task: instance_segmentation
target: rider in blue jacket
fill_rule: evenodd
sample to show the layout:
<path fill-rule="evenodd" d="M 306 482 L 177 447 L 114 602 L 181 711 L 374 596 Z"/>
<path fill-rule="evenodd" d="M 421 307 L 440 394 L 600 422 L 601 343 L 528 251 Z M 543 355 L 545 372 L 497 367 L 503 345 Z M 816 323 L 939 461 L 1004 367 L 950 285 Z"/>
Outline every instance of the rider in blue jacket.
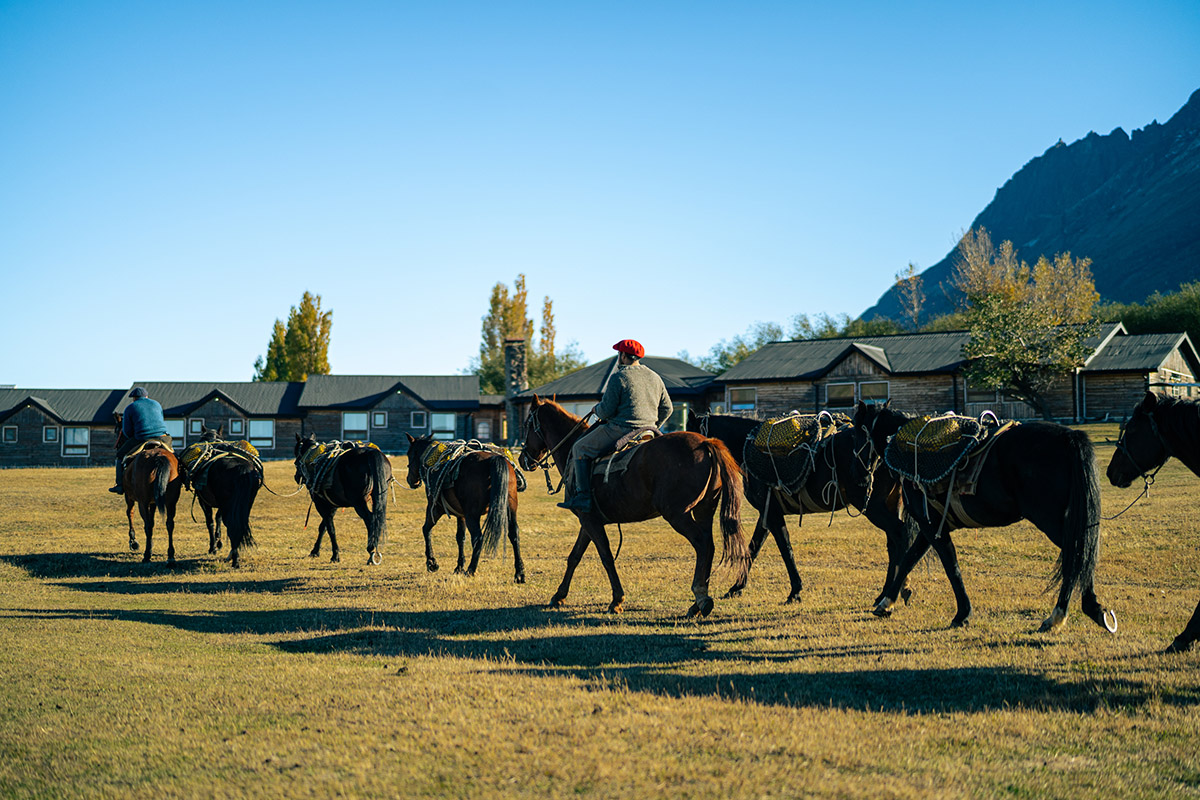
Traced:
<path fill-rule="evenodd" d="M 125 440 L 116 450 L 116 485 L 108 491 L 118 494 L 123 494 L 123 462 L 126 455 L 148 440 L 157 440 L 171 448 L 171 438 L 167 431 L 162 407 L 159 402 L 148 397 L 147 391 L 141 387 L 135 387 L 128 396 L 134 400 L 125 409 L 122 419 L 122 430 Z"/>

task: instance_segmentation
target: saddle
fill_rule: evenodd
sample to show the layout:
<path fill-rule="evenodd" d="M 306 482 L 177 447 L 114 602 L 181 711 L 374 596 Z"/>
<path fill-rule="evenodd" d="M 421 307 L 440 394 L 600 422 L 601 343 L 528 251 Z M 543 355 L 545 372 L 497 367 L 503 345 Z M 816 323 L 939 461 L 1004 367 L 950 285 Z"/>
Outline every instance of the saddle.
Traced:
<path fill-rule="evenodd" d="M 148 450 L 161 449 L 167 452 L 174 454 L 175 450 L 158 439 L 150 439 L 142 442 L 123 457 L 122 464 L 124 466 L 137 455 Z"/>
<path fill-rule="evenodd" d="M 435 441 L 427 449 L 422 458 L 421 465 L 428 493 L 436 483 L 438 493 L 444 484 L 453 484 L 461 467 L 461 456 L 474 452 L 488 452 L 503 457 L 513 466 L 518 482 L 518 493 L 526 489 L 526 479 L 518 464 L 515 456 L 509 448 L 476 440 L 456 440 L 452 441 Z"/>
<path fill-rule="evenodd" d="M 627 469 L 638 446 L 647 442 L 661 435 L 657 428 L 647 427 L 628 432 L 615 443 L 613 452 L 595 459 L 592 469 L 592 477 L 601 476 L 606 483 L 612 475 L 619 475 Z"/>
<path fill-rule="evenodd" d="M 850 424 L 850 419 L 844 415 L 827 412 L 816 414 L 802 414 L 795 412 L 789 415 L 768 419 L 749 431 L 743 450 L 743 466 L 745 471 L 758 480 L 791 494 L 799 492 L 815 467 L 816 455 L 826 439 L 842 427 Z"/>
<path fill-rule="evenodd" d="M 185 486 L 197 492 L 201 491 L 206 487 L 208 471 L 212 464 L 221 459 L 229 457 L 238 458 L 252 464 L 258 473 L 261 485 L 263 473 L 263 466 L 257 449 L 246 440 L 227 441 L 197 442 L 187 447 L 179 457 L 180 470 Z"/>
<path fill-rule="evenodd" d="M 318 443 L 308 449 L 297 459 L 296 464 L 304 483 L 312 493 L 323 494 L 332 482 L 334 467 L 340 457 L 356 449 L 370 449 L 379 450 L 378 446 L 371 442 L 364 442 L 356 440 L 332 440 L 328 442 Z"/>

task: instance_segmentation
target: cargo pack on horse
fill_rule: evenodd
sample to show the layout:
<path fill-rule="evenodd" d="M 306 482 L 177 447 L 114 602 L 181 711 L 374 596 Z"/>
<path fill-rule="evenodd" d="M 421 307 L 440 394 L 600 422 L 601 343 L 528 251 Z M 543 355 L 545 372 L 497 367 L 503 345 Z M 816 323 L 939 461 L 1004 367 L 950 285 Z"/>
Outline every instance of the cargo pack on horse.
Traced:
<path fill-rule="evenodd" d="M 933 419 L 898 412 L 886 406 L 859 403 L 853 420 L 859 445 L 879 454 L 901 482 L 905 512 L 916 518 L 922 535 L 909 550 L 873 612 L 880 617 L 889 615 L 907 575 L 931 545 L 938 553 L 958 604 L 951 626 L 966 626 L 973 610 L 965 589 L 950 532 L 961 528 L 1004 527 L 1025 518 L 1062 550 L 1053 579 L 1061 584 L 1056 605 L 1041 627 L 1042 632 L 1059 628 L 1067 616 L 1068 604 L 1076 587 L 1081 590 L 1083 613 L 1113 633 L 1117 626 L 1115 613 L 1103 609 L 1094 592 L 1094 576 L 1099 548 L 1100 496 L 1093 446 L 1085 433 L 1046 421 L 1004 426 L 951 415 Z"/>
<path fill-rule="evenodd" d="M 223 427 L 212 431 L 202 424 L 200 440 L 184 449 L 179 458 L 184 485 L 192 490 L 202 509 L 210 539 L 209 554 L 215 554 L 221 547 L 221 523 L 228 531 L 231 564 L 235 568 L 240 567 L 240 555 L 243 548 L 254 546 L 250 523 L 250 514 L 259 489 L 263 483 L 263 466 L 256 449 L 245 440 L 222 441 Z"/>
<path fill-rule="evenodd" d="M 648 520 L 660 516 L 694 546 L 696 560 L 692 589 L 695 600 L 687 616 L 708 615 L 714 606 L 708 588 L 714 554 L 712 526 L 719 505 L 723 547 L 722 561 L 731 562 L 740 578 L 747 568 L 748 550 L 740 529 L 740 507 L 743 494 L 741 472 L 723 443 L 687 431 L 661 436 L 636 446 L 623 470 L 606 475 L 606 461 L 597 462 L 592 479 L 592 511 L 576 513 L 582 526 L 567 562 L 566 574 L 549 604 L 559 607 L 568 594 L 572 576 L 590 541 L 594 543 L 611 583 L 612 599 L 608 609 L 615 614 L 623 609 L 624 595 L 604 525 Z M 568 468 L 571 445 L 587 428 L 587 424 L 555 402 L 535 397 L 530 409 L 520 464 L 524 470 L 533 470 L 552 458 L 561 473 Z"/>
<path fill-rule="evenodd" d="M 129 526 L 128 532 L 130 550 L 136 552 L 138 548 L 134 530 L 133 507 L 137 505 L 143 521 L 145 536 L 144 562 L 150 562 L 152 555 L 152 540 L 156 517 L 164 516 L 168 538 L 167 563 L 172 566 L 175 562 L 173 536 L 176 507 L 182 486 L 177 459 L 172 450 L 156 440 L 150 440 L 129 454 L 124 461 L 122 483 Z M 122 427 L 122 415 L 115 415 L 116 446 L 120 448 L 126 441 Z"/>
<path fill-rule="evenodd" d="M 379 548 L 386 540 L 388 491 L 392 478 L 391 464 L 386 457 L 374 444 L 342 441 L 317 442 L 314 436 L 303 437 L 296 433 L 295 456 L 295 481 L 307 487 L 321 520 L 316 541 L 310 553 L 311 558 L 319 555 L 322 538 L 328 531 L 332 552 L 331 561 L 340 561 L 340 552 L 334 528 L 334 516 L 339 507 L 352 507 L 364 522 L 367 530 L 368 563 L 377 564 L 382 560 Z"/>
<path fill-rule="evenodd" d="M 431 436 L 413 437 L 409 435 L 407 483 L 412 489 L 426 486 L 427 506 L 422 533 L 424 538 L 427 570 L 433 572 L 439 569 L 431 544 L 431 529 L 445 513 L 456 518 L 457 528 L 458 559 L 455 572 L 474 576 L 482 551 L 493 553 L 506 535 L 513 546 L 515 578 L 516 583 L 525 583 L 525 569 L 521 554 L 517 519 L 518 491 L 524 488 L 523 478 L 516 472 L 510 459 L 498 448 L 475 442 L 435 442 Z M 472 555 L 469 566 L 465 567 L 465 531 L 471 534 Z"/>
<path fill-rule="evenodd" d="M 751 566 L 769 531 L 780 550 L 791 584 L 786 603 L 799 599 L 802 588 L 785 516 L 794 513 L 802 519 L 806 513 L 831 513 L 851 506 L 885 533 L 889 563 L 884 584 L 895 577 L 901 559 L 919 535 L 915 522 L 897 514 L 900 491 L 895 477 L 877 460 L 869 463 L 865 452 L 855 448 L 853 429 L 827 414 L 814 416 L 796 415 L 765 421 L 734 415 L 710 414 L 690 416 L 687 429 L 722 440 L 738 460 L 745 476 L 745 496 L 760 515 L 749 545 Z M 731 587 L 725 596 L 738 596 L 746 586 L 745 578 Z M 905 587 L 901 592 L 907 601 L 912 591 Z M 784 435 L 794 428 L 799 435 L 791 437 Z M 876 604 L 883 597 L 881 592 L 871 603 Z"/>
<path fill-rule="evenodd" d="M 1154 475 L 1169 458 L 1175 457 L 1196 475 L 1200 477 L 1200 405 L 1193 401 L 1157 395 L 1148 390 L 1123 427 L 1107 471 L 1107 477 L 1114 486 L 1126 488 L 1138 477 L 1142 477 L 1148 487 Z M 1167 652 L 1188 651 L 1200 635 L 1200 603 L 1186 626 L 1167 648 Z"/>

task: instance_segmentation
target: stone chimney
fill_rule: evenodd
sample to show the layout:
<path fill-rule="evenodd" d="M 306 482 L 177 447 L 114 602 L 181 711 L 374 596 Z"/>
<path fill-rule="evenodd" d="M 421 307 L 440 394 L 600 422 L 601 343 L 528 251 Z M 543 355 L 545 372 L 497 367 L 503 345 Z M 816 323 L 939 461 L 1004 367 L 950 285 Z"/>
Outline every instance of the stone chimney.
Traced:
<path fill-rule="evenodd" d="M 526 343 L 524 339 L 506 339 L 504 345 L 504 358 L 506 429 L 503 437 L 507 444 L 514 445 L 519 434 L 521 421 L 517 405 L 514 400 L 515 396 L 529 388 L 526 358 Z"/>

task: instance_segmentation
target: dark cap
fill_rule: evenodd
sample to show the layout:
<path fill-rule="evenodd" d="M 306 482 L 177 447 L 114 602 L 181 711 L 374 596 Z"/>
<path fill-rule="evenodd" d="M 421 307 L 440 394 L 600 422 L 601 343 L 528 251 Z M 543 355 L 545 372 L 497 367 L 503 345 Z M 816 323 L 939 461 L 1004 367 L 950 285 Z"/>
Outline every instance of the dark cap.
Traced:
<path fill-rule="evenodd" d="M 146 389 L 142 387 L 134 387 L 131 391 L 127 397 L 134 398 L 140 398 L 149 396 Z"/>

